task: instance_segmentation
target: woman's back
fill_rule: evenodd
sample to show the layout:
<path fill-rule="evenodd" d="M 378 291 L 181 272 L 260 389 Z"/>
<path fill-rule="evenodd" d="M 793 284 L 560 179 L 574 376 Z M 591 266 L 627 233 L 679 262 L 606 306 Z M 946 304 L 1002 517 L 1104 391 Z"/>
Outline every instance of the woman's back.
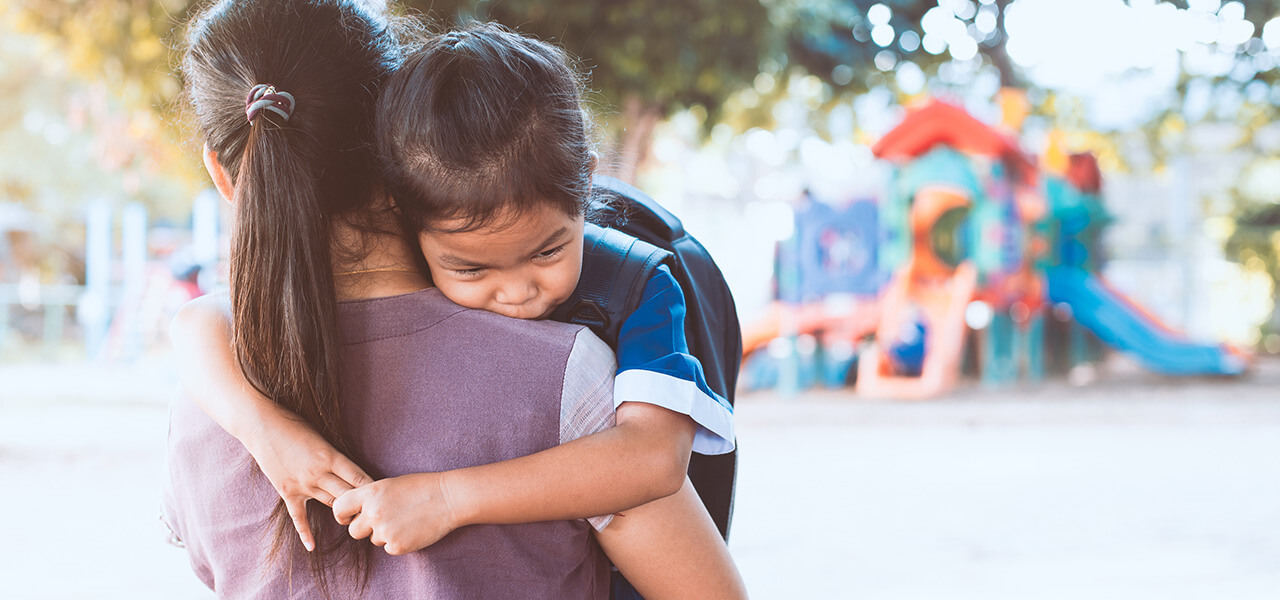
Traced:
<path fill-rule="evenodd" d="M 344 413 L 358 450 L 376 478 L 458 468 L 528 455 L 612 424 L 612 356 L 604 344 L 580 327 L 551 322 L 522 321 L 458 307 L 432 289 L 406 295 L 341 303 L 338 320 L 343 341 Z M 300 543 L 285 547 L 278 563 L 270 565 L 272 514 L 278 497 L 242 446 L 189 401 L 179 400 L 173 405 L 170 436 L 171 487 L 166 497 L 166 521 L 187 547 L 197 574 L 222 597 L 243 598 L 318 597 Z M 400 557 L 374 550 L 365 597 L 462 598 L 607 598 L 608 566 L 585 521 L 556 521 L 521 525 L 467 527 L 425 550 Z M 328 586 L 333 597 L 351 597 L 354 570 L 337 568 Z M 328 535 L 346 535 L 332 523 Z"/>

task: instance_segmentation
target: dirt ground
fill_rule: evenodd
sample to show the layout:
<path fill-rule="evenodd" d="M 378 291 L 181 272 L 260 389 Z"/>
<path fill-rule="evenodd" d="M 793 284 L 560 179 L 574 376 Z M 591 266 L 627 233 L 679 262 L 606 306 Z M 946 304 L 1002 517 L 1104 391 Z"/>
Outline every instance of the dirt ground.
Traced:
<path fill-rule="evenodd" d="M 942 400 L 908 403 L 862 400 L 843 390 L 827 390 L 786 397 L 756 391 L 739 397 L 740 475 L 731 547 L 753 598 L 966 599 L 1195 599 L 1272 600 L 1280 594 L 1280 363 L 1263 363 L 1246 378 L 1177 380 L 1150 376 L 1119 360 L 1081 387 L 1060 382 L 998 390 L 967 387 Z M 130 366 L 0 364 L 0 515 L 0 597 L 8 599 L 205 599 L 214 597 L 191 574 L 183 551 L 167 545 L 158 519 L 168 398 L 174 389 L 172 372 L 162 358 Z"/>

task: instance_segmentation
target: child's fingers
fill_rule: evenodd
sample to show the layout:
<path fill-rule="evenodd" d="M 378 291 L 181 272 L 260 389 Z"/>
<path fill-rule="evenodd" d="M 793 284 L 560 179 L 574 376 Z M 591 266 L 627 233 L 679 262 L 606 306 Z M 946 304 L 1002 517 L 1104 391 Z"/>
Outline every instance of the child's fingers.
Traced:
<path fill-rule="evenodd" d="M 332 506 L 334 515 L 337 522 L 342 525 L 349 525 L 360 513 L 362 509 L 361 503 L 358 494 L 353 491 L 340 496 L 334 501 Z"/>
<path fill-rule="evenodd" d="M 316 487 L 313 491 L 316 499 L 327 505 L 332 506 L 336 498 L 355 488 L 340 476 L 330 473 L 320 477 L 316 483 Z"/>
<path fill-rule="evenodd" d="M 357 540 L 366 538 L 371 536 L 374 531 L 371 526 L 367 524 L 367 519 L 357 516 L 348 527 L 349 534 L 352 538 Z"/>
<path fill-rule="evenodd" d="M 310 528 L 305 505 L 307 498 L 303 497 L 292 497 L 284 499 L 287 511 L 299 536 L 301 542 L 308 551 L 313 551 L 315 548 L 314 538 Z"/>
<path fill-rule="evenodd" d="M 313 487 L 310 491 L 310 497 L 330 507 L 337 498 L 324 489 L 319 487 Z"/>
<path fill-rule="evenodd" d="M 373 482 L 373 479 L 357 465 L 343 457 L 335 463 L 333 470 L 336 475 L 344 480 L 352 487 L 359 487 Z"/>
<path fill-rule="evenodd" d="M 384 551 L 389 555 L 396 556 L 406 554 L 410 551 L 404 545 L 391 541 L 387 541 L 383 547 Z"/>

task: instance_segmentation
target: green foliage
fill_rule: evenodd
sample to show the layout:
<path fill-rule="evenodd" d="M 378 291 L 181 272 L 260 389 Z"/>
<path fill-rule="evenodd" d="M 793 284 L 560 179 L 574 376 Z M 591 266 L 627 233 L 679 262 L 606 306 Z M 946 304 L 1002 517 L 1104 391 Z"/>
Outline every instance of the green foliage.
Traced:
<path fill-rule="evenodd" d="M 168 54 L 153 35 L 139 41 L 117 31 L 94 41 L 90 26 L 119 26 L 121 19 L 105 19 L 101 3 L 81 6 L 76 18 L 60 22 L 55 34 L 43 27 L 55 24 L 52 14 L 66 7 L 59 3 L 6 7 L 0 13 L 0 103 L 9 108 L 0 115 L 0 201 L 21 203 L 57 223 L 73 223 L 81 219 L 83 203 L 101 197 L 117 202 L 142 201 L 163 215 L 178 215 L 199 179 L 185 148 L 175 142 L 169 122 L 157 108 L 178 90 L 166 67 L 153 72 L 136 71 L 143 64 L 163 64 Z M 96 53 L 107 47 L 126 50 L 128 57 L 105 57 Z M 35 8 L 46 8 L 51 12 L 35 14 Z"/>
<path fill-rule="evenodd" d="M 891 72 L 901 62 L 910 61 L 928 72 L 936 72 L 940 65 L 950 61 L 951 57 L 946 51 L 932 52 L 921 43 L 928 33 L 924 26 L 926 13 L 939 9 L 940 4 L 953 5 L 957 3 L 932 0 L 845 0 L 837 2 L 823 2 L 815 0 L 787 0 L 791 18 L 796 25 L 785 30 L 787 53 L 793 63 L 822 78 L 844 95 L 856 95 L 893 80 L 881 72 Z M 1010 0 L 997 0 L 989 4 L 969 3 L 969 9 L 954 18 L 968 28 L 970 37 L 974 37 L 979 55 L 1000 71 L 1004 85 L 1018 87 L 1024 84 L 1010 64 L 1004 49 L 1003 13 Z M 891 40 L 882 47 L 873 36 L 874 26 L 870 12 L 876 4 L 889 9 L 888 26 L 894 31 Z M 977 23 L 988 18 L 984 13 L 995 16 L 994 28 L 985 34 L 978 30 Z"/>
<path fill-rule="evenodd" d="M 738 130 L 771 124 L 773 105 L 798 89 L 822 88 L 807 97 L 805 107 L 818 116 L 858 94 L 880 86 L 896 87 L 895 70 L 909 60 L 936 83 L 940 68 L 952 60 L 950 50 L 924 47 L 926 15 L 944 5 L 975 41 L 980 61 L 998 70 L 1005 85 L 1023 83 L 1004 51 L 1003 15 L 1010 1 L 866 0 L 669 0 L 548 3 L 543 0 L 407 0 L 407 10 L 424 14 L 440 28 L 471 19 L 493 20 L 561 45 L 580 58 L 580 67 L 588 75 L 594 103 L 616 137 L 635 125 L 630 116 L 608 118 L 632 102 L 642 105 L 639 114 L 663 117 L 690 107 L 705 130 L 725 121 Z M 60 58 L 64 78 L 97 94 L 102 119 L 116 119 L 117 125 L 89 124 L 115 132 L 108 152 L 100 153 L 102 169 L 132 172 L 148 179 L 157 172 L 194 182 L 200 179 L 189 149 L 174 141 L 190 139 L 175 111 L 180 84 L 175 68 L 182 26 L 202 3 L 191 0 L 18 0 L 3 6 L 6 29 L 45 40 L 39 54 Z M 1180 91 L 1185 92 L 1197 79 L 1210 81 L 1214 91 L 1270 88 L 1280 71 L 1268 67 L 1243 76 L 1185 74 Z M 1184 126 L 1181 106 L 1174 105 L 1147 128 L 1150 145 L 1158 158 L 1178 149 L 1167 133 Z M 1260 37 L 1262 24 L 1280 13 L 1280 0 L 1244 2 L 1245 14 Z M 869 11 L 888 9 L 892 40 L 874 39 Z M 1053 94 L 1038 94 L 1036 111 L 1056 122 L 1071 115 L 1055 107 Z M 14 66 L 4 71 L 13 83 L 32 78 Z M 1267 102 L 1255 105 L 1267 120 L 1276 117 L 1276 107 Z M 1256 40 L 1237 49 L 1240 61 L 1258 50 Z M 10 111 L 0 117 L 9 132 L 21 111 Z M 3 190 L 34 189 L 35 183 L 16 184 L 11 176 Z M 46 90 L 62 104 L 75 93 Z M 6 102 L 20 97 L 17 91 L 0 89 Z M 15 66 L 22 61 L 6 56 L 5 62 Z"/>
<path fill-rule="evenodd" d="M 71 72 L 85 79 L 110 85 L 114 94 L 131 105 L 164 108 L 178 94 L 180 86 L 174 74 L 177 62 L 175 37 L 178 28 L 190 15 L 197 3 L 186 0 L 18 0 L 18 7 L 11 16 L 10 27 L 21 33 L 41 34 L 57 41 L 57 50 L 63 56 Z"/>
<path fill-rule="evenodd" d="M 578 57 L 593 92 L 592 100 L 616 137 L 636 126 L 625 118 L 607 119 L 625 104 L 636 104 L 638 114 L 647 119 L 661 118 L 684 108 L 701 107 L 708 128 L 718 120 L 724 100 L 753 80 L 765 59 L 776 51 L 767 12 L 758 0 L 660 0 L 649 2 L 576 2 L 550 3 L 539 0 L 512 0 L 503 2 L 410 0 L 403 5 L 410 12 L 419 12 L 435 22 L 438 28 L 470 20 L 495 20 L 518 30 L 558 44 Z M 73 76 L 102 85 L 125 110 L 147 110 L 169 126 L 164 133 L 172 140 L 188 137 L 175 113 L 180 85 L 176 71 L 182 26 L 203 3 L 191 0 L 20 0 L 10 19 L 13 29 L 55 41 Z M 165 149 L 166 163 L 181 159 L 176 149 Z M 152 139 L 152 145 L 173 146 Z"/>
<path fill-rule="evenodd" d="M 1273 283 L 1273 297 L 1275 293 L 1275 282 L 1280 282 L 1280 205 L 1247 205 L 1238 208 L 1234 216 L 1235 225 L 1231 234 L 1224 243 L 1224 251 L 1227 257 L 1239 263 L 1248 270 L 1265 273 Z M 1272 317 L 1260 327 L 1262 336 L 1280 332 L 1280 305 L 1273 309 Z"/>

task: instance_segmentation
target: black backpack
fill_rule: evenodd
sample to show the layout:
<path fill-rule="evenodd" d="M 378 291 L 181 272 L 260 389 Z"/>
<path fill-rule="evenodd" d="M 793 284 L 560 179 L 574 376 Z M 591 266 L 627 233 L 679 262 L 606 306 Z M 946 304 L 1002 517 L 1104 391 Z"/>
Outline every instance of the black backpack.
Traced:
<path fill-rule="evenodd" d="M 621 322 L 637 308 L 643 288 L 657 266 L 665 261 L 681 287 L 686 301 L 686 336 L 691 354 L 701 361 L 709 386 L 732 405 L 742 354 L 742 339 L 736 307 L 724 276 L 704 247 L 684 230 L 681 221 L 645 193 L 615 178 L 598 176 L 594 180 L 595 213 L 586 228 L 582 276 L 572 297 L 558 308 L 552 319 L 588 326 L 610 346 L 616 348 Z M 732 514 L 736 466 L 736 451 L 722 455 L 710 456 L 693 453 L 689 467 L 690 478 L 722 535 L 727 539 Z"/>

